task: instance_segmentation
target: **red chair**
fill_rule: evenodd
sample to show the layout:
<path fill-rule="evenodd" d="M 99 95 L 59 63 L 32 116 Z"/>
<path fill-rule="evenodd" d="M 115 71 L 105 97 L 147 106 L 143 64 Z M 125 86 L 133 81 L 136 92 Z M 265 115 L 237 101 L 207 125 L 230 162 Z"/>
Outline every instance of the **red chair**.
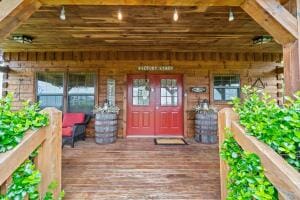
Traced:
<path fill-rule="evenodd" d="M 74 149 L 74 142 L 80 140 L 85 140 L 85 133 L 86 127 L 90 119 L 90 116 L 83 113 L 66 113 L 63 115 L 62 132 L 63 139 L 62 143 L 62 147 L 66 144 L 70 144 Z"/>

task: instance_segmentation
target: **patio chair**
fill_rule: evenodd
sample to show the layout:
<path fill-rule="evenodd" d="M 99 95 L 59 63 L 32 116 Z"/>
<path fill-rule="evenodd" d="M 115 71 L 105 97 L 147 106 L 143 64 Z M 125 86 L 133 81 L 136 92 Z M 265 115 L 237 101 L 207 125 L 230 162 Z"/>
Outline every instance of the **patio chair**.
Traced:
<path fill-rule="evenodd" d="M 73 149 L 74 147 L 74 143 L 79 140 L 85 140 L 85 134 L 86 128 L 90 120 L 91 116 L 83 113 L 66 113 L 63 115 L 62 132 L 62 136 L 63 138 L 62 143 L 62 147 L 66 144 L 72 145 L 71 146 Z"/>

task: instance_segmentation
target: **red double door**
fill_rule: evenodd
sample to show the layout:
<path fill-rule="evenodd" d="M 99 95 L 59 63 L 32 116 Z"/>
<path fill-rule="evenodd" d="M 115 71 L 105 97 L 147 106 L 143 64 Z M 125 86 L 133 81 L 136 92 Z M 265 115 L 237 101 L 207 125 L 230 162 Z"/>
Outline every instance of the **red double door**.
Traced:
<path fill-rule="evenodd" d="M 183 122 L 182 79 L 182 75 L 131 75 L 128 76 L 127 109 L 127 135 L 154 136 L 179 136 L 183 135 Z"/>

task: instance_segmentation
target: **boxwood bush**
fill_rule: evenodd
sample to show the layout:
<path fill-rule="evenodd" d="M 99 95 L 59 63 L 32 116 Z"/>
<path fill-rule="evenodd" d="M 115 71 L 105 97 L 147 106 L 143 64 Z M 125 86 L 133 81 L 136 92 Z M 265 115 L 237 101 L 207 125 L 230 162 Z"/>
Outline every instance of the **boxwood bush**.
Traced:
<path fill-rule="evenodd" d="M 57 182 L 53 181 L 48 187 L 48 190 L 42 199 L 38 189 L 39 185 L 42 179 L 42 175 L 34 163 L 34 159 L 38 154 L 38 150 L 39 149 L 35 150 L 23 164 L 17 168 L 15 172 L 12 175 L 12 180 L 8 187 L 8 188 L 5 194 L 0 194 L 0 200 L 22 200 L 26 199 L 33 200 L 41 200 L 39 199 L 48 200 L 62 200 L 64 196 L 64 191 L 61 191 L 58 198 L 54 198 L 54 191 L 57 187 Z"/>
<path fill-rule="evenodd" d="M 32 104 L 28 101 L 24 103 L 22 108 L 17 111 L 12 111 L 13 94 L 9 94 L 5 97 L 0 99 L 0 153 L 2 153 L 12 149 L 23 139 L 25 132 L 29 129 L 36 129 L 49 124 L 48 116 L 39 112 L 39 104 Z"/>
<path fill-rule="evenodd" d="M 283 106 L 279 106 L 274 99 L 271 98 L 270 95 L 261 92 L 257 89 L 247 86 L 242 89 L 243 99 L 236 98 L 233 101 L 234 110 L 239 114 L 240 122 L 245 128 L 247 133 L 255 137 L 261 141 L 267 144 L 279 154 L 291 165 L 297 170 L 300 171 L 300 92 L 296 93 L 293 98 L 286 98 L 286 102 Z"/>
<path fill-rule="evenodd" d="M 220 154 L 222 159 L 225 160 L 229 167 L 229 170 L 227 178 L 227 199 L 230 200 L 260 199 L 271 200 L 278 199 L 278 192 L 269 180 L 265 177 L 263 168 L 260 161 L 259 157 L 255 154 L 244 151 L 238 144 L 233 137 L 231 133 L 227 131 L 227 137 L 222 145 Z"/>

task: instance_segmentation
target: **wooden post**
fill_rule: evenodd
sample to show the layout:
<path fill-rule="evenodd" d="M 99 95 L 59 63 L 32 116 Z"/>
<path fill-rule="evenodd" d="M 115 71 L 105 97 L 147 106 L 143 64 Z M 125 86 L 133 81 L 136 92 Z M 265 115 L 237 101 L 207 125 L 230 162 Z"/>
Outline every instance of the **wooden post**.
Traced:
<path fill-rule="evenodd" d="M 300 55 L 299 50 L 300 52 L 299 45 L 299 39 L 294 42 L 283 45 L 283 51 L 284 71 L 285 91 L 285 95 L 290 96 L 292 96 L 295 92 L 300 90 Z M 300 0 L 297 0 L 297 21 L 298 29 L 299 31 L 300 29 Z M 300 34 L 298 30 L 298 35 L 300 36 Z"/>
<path fill-rule="evenodd" d="M 299 55 L 299 42 L 298 40 L 293 43 L 289 43 L 289 44 L 283 46 L 283 51 L 284 71 L 285 93 L 284 95 L 290 96 L 297 91 L 300 90 L 300 74 Z"/>
<path fill-rule="evenodd" d="M 37 166 L 40 171 L 42 175 L 42 180 L 39 187 L 39 191 L 42 198 L 44 196 L 48 189 L 49 184 L 54 181 L 58 182 L 58 186 L 55 191 L 54 196 L 55 194 L 56 198 L 61 190 L 61 150 L 62 138 L 61 134 L 62 124 L 62 112 L 54 108 L 47 108 L 42 111 L 49 114 L 49 126 L 46 127 L 46 136 L 45 140 L 40 147 L 37 159 Z"/>
<path fill-rule="evenodd" d="M 226 131 L 225 129 L 227 128 L 231 128 L 231 125 L 232 121 L 237 119 L 238 117 L 236 113 L 234 113 L 232 109 L 228 108 L 223 108 L 218 114 L 218 121 L 219 145 L 219 153 L 221 149 L 221 147 L 225 139 Z M 224 200 L 226 199 L 227 195 L 227 182 L 228 166 L 224 160 L 220 159 L 220 175 L 221 195 L 221 199 Z"/>

